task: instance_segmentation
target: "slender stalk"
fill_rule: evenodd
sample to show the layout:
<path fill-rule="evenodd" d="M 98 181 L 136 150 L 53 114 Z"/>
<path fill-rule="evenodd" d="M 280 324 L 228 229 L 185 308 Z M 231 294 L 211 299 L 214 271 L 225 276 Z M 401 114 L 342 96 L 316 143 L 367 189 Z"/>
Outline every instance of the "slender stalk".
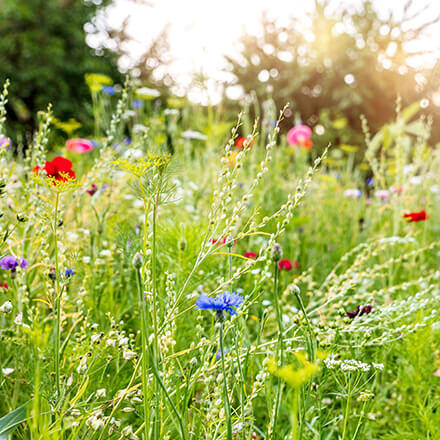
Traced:
<path fill-rule="evenodd" d="M 345 410 L 344 419 L 343 431 L 342 436 L 342 440 L 346 439 L 346 435 L 348 424 L 349 413 L 351 401 L 351 377 L 350 377 L 348 389 L 346 406 Z"/>
<path fill-rule="evenodd" d="M 241 362 L 239 350 L 239 334 L 237 328 L 237 321 L 235 321 L 234 324 L 235 344 L 235 348 L 240 379 L 239 387 L 240 393 L 240 397 L 241 417 L 242 425 L 241 434 L 242 440 L 245 440 L 246 435 L 245 422 L 245 406 L 244 402 L 245 398 L 244 383 L 244 377 Z M 228 244 L 228 265 L 229 273 L 230 287 L 231 293 L 233 289 L 232 272 L 232 242 Z"/>
<path fill-rule="evenodd" d="M 58 213 L 59 199 L 59 193 L 56 193 L 56 197 L 53 222 L 54 242 L 55 266 L 55 291 L 53 297 L 53 303 L 55 319 L 54 330 L 55 335 L 54 340 L 54 346 L 55 378 L 58 398 L 60 395 L 60 321 L 61 312 L 60 309 L 61 300 L 59 281 L 58 247 L 57 242 Z"/>
<path fill-rule="evenodd" d="M 296 388 L 293 392 L 292 416 L 292 440 L 297 440 L 298 438 L 298 406 L 299 394 L 297 389 Z"/>
<path fill-rule="evenodd" d="M 279 270 L 278 263 L 276 260 L 274 263 L 274 297 L 275 307 L 278 324 L 278 344 L 277 349 L 276 358 L 281 365 L 283 361 L 283 329 L 281 311 L 279 302 L 278 291 L 278 286 Z M 276 425 L 278 417 L 282 394 L 282 383 L 281 379 L 278 379 L 278 384 L 277 393 L 273 418 L 273 432 L 277 431 L 276 430 Z"/>
<path fill-rule="evenodd" d="M 152 369 L 153 373 L 156 378 L 159 385 L 162 389 L 170 404 L 171 408 L 175 415 L 177 419 L 179 426 L 181 434 L 182 440 L 186 440 L 185 428 L 183 422 L 182 418 L 177 410 L 177 409 L 174 403 L 159 374 L 155 360 L 152 357 Z"/>
<path fill-rule="evenodd" d="M 158 209 L 159 199 L 161 188 L 162 175 L 161 175 L 157 191 L 156 198 L 153 208 L 152 243 L 152 254 L 151 271 L 152 279 L 153 301 L 153 322 L 154 338 L 154 342 L 155 358 L 158 354 L 158 333 L 157 310 L 157 245 L 156 241 L 157 218 L 157 213 Z"/>
<path fill-rule="evenodd" d="M 147 399 L 148 383 L 149 374 L 148 376 L 147 353 L 147 307 L 143 290 L 142 281 L 140 271 L 140 269 L 136 268 L 136 273 L 137 287 L 139 299 L 139 306 L 141 310 L 141 333 L 142 355 L 142 363 L 141 374 L 143 395 L 144 421 L 144 436 L 145 440 L 149 439 L 148 427 L 149 429 L 149 400 Z"/>
<path fill-rule="evenodd" d="M 368 401 L 364 401 L 358 421 L 355 431 L 353 435 L 352 440 L 355 440 L 358 432 L 361 426 L 362 421 L 365 409 L 367 402 Z"/>
<path fill-rule="evenodd" d="M 232 432 L 231 415 L 229 399 L 228 395 L 227 382 L 225 365 L 224 358 L 223 330 L 223 322 L 220 322 L 219 336 L 220 342 L 220 348 L 222 364 L 222 369 L 224 385 L 224 398 L 225 416 L 227 424 L 227 439 L 232 440 Z"/>
<path fill-rule="evenodd" d="M 157 240 L 156 234 L 157 226 L 157 215 L 162 179 L 162 172 L 160 176 L 156 195 L 156 199 L 153 205 L 152 244 L 152 258 L 151 265 L 152 287 L 153 294 L 152 309 L 153 330 L 154 334 L 153 356 L 156 363 L 159 354 L 158 337 L 158 327 L 157 304 L 158 300 L 157 289 Z M 161 406 L 161 393 L 156 380 L 156 402 L 157 400 L 155 420 L 154 438 L 158 438 L 157 436 L 156 425 L 160 420 L 159 414 Z"/>
<path fill-rule="evenodd" d="M 237 361 L 237 363 L 239 370 L 240 381 L 239 385 L 240 397 L 241 417 L 242 425 L 241 434 L 242 440 L 245 440 L 246 436 L 245 421 L 245 395 L 244 382 L 244 378 L 240 355 L 239 350 L 239 337 L 236 325 L 234 325 L 235 337 L 235 346 Z"/>
<path fill-rule="evenodd" d="M 309 334 L 309 342 L 308 344 L 310 348 L 309 353 L 311 363 L 312 361 L 313 363 L 316 359 L 316 352 L 315 345 L 316 341 L 314 337 L 313 329 L 310 322 L 308 315 L 306 311 L 299 291 L 295 287 L 294 292 L 295 296 L 302 311 L 306 321 Z"/>
<path fill-rule="evenodd" d="M 150 203 L 145 193 L 141 178 L 139 176 L 138 181 L 141 192 L 144 205 L 144 214 L 143 237 L 142 247 L 143 263 L 142 268 L 136 270 L 136 276 L 139 300 L 139 305 L 141 309 L 141 327 L 142 335 L 141 339 L 142 347 L 142 371 L 141 369 L 142 386 L 144 397 L 143 403 L 144 409 L 144 439 L 148 440 L 149 436 L 150 416 L 150 411 L 149 402 L 147 398 L 149 374 L 148 373 L 148 364 L 147 351 L 148 337 L 147 304 L 144 292 L 144 287 L 142 281 L 141 271 L 145 270 L 147 258 L 148 219 L 150 208 Z"/>

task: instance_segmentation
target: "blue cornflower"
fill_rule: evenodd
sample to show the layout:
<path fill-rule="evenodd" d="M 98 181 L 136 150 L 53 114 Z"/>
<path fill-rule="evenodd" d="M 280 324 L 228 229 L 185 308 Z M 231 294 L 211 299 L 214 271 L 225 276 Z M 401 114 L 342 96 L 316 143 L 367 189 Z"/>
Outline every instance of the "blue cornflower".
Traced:
<path fill-rule="evenodd" d="M 105 93 L 109 95 L 113 95 L 115 94 L 115 90 L 114 87 L 110 86 L 104 86 L 101 88 L 101 92 Z"/>
<path fill-rule="evenodd" d="M 216 361 L 217 360 L 221 359 L 221 351 L 219 348 L 215 356 Z M 224 352 L 225 356 L 229 351 L 229 349 L 225 349 Z"/>
<path fill-rule="evenodd" d="M 143 107 L 143 102 L 140 100 L 133 100 L 133 108 L 138 108 Z"/>
<path fill-rule="evenodd" d="M 230 313 L 230 315 L 236 314 L 235 308 L 239 307 L 243 303 L 243 298 L 239 295 L 235 293 L 231 292 L 224 292 L 213 298 L 206 295 L 201 295 L 196 301 L 196 308 L 201 309 L 199 310 L 210 309 L 216 311 L 220 316 L 225 311 Z"/>
<path fill-rule="evenodd" d="M 65 277 L 68 278 L 69 278 L 75 274 L 76 273 L 72 270 L 74 269 L 69 268 L 65 270 Z"/>

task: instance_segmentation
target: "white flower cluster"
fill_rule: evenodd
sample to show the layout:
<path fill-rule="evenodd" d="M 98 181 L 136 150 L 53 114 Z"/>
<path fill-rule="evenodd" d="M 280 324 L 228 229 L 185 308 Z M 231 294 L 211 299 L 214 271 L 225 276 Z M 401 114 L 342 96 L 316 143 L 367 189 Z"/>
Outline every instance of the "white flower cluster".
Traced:
<path fill-rule="evenodd" d="M 350 360 L 338 360 L 333 357 L 328 357 L 324 362 L 328 369 L 339 369 L 342 371 L 355 371 L 368 372 L 372 370 L 384 370 L 384 365 L 380 363 L 367 363 L 352 359 Z"/>

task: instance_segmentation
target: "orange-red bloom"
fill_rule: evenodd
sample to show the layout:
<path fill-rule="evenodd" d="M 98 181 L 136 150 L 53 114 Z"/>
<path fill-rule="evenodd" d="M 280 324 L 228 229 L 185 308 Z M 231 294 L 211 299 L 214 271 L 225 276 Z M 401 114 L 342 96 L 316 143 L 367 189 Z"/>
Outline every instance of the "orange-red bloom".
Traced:
<path fill-rule="evenodd" d="M 304 140 L 299 142 L 300 146 L 304 148 L 308 149 L 312 148 L 313 144 L 312 140 L 310 139 L 306 139 Z"/>
<path fill-rule="evenodd" d="M 423 221 L 428 219 L 428 216 L 425 210 L 421 210 L 421 211 L 409 213 L 406 213 L 402 216 L 409 222 L 416 222 Z"/>
<path fill-rule="evenodd" d="M 50 161 L 46 161 L 44 168 L 48 177 L 52 177 L 57 181 L 64 182 L 70 179 L 75 179 L 76 177 L 75 173 L 72 169 L 72 162 L 64 157 L 59 156 Z M 41 169 L 38 165 L 33 169 L 34 173 L 38 174 Z"/>
<path fill-rule="evenodd" d="M 228 239 L 228 237 L 222 237 L 224 238 L 216 239 L 212 239 L 208 242 L 212 245 L 216 245 L 218 246 L 222 244 L 226 244 Z M 234 245 L 236 244 L 236 240 L 234 240 L 232 244 Z"/>
<path fill-rule="evenodd" d="M 240 149 L 246 148 L 245 147 L 245 142 L 249 140 L 248 139 L 247 137 L 241 136 L 242 137 L 238 137 L 235 142 L 235 146 Z M 254 143 L 253 139 L 252 141 L 248 142 L 247 146 L 251 147 Z"/>

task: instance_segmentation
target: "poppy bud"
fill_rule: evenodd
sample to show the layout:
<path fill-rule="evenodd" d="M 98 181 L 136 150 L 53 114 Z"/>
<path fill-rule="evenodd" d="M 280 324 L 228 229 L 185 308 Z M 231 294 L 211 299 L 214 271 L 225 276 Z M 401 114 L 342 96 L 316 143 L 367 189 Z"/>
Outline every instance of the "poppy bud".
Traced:
<path fill-rule="evenodd" d="M 133 258 L 132 262 L 134 266 L 136 269 L 140 269 L 142 267 L 143 261 L 142 255 L 138 252 L 136 252 Z"/>
<path fill-rule="evenodd" d="M 281 259 L 283 252 L 282 254 L 282 250 L 280 244 L 276 243 L 275 243 L 272 248 L 272 253 L 271 251 L 273 261 L 276 262 L 277 262 Z"/>
<path fill-rule="evenodd" d="M 56 280 L 56 270 L 54 266 L 51 266 L 49 270 L 49 274 L 48 275 L 51 280 L 54 281 Z"/>
<path fill-rule="evenodd" d="M 179 243 L 179 247 L 180 251 L 184 252 L 185 251 L 187 247 L 187 243 L 185 239 L 181 239 Z"/>

